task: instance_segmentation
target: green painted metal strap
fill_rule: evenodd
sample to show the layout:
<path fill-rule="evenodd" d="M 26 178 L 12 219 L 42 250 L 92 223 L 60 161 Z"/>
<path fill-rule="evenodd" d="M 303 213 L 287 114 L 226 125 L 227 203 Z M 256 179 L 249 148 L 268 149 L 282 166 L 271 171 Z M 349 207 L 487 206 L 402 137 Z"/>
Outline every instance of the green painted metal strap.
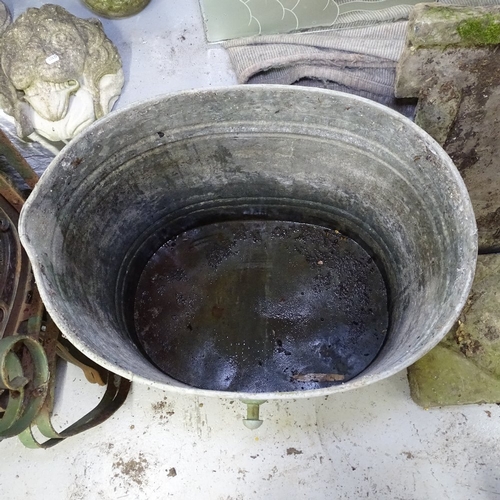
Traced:
<path fill-rule="evenodd" d="M 10 336 L 0 340 L 0 390 L 8 391 L 8 402 L 0 422 L 0 438 L 12 437 L 17 435 L 30 426 L 42 407 L 48 391 L 49 373 L 47 358 L 44 350 L 39 342 L 28 336 Z M 27 351 L 33 364 L 33 377 L 32 381 L 25 377 L 22 362 L 19 358 L 18 350 L 22 350 L 23 346 Z"/>
<path fill-rule="evenodd" d="M 31 425 L 22 432 L 19 436 L 20 441 L 28 448 L 50 448 L 68 438 L 98 425 L 103 422 L 116 412 L 123 404 L 130 390 L 131 382 L 108 371 L 95 363 L 79 351 L 71 344 L 60 337 L 58 328 L 52 320 L 48 318 L 45 330 L 42 334 L 43 344 L 49 360 L 50 377 L 47 395 L 42 407 Z M 83 417 L 62 431 L 57 431 L 52 424 L 51 417 L 54 404 L 56 381 L 56 352 L 62 358 L 81 368 L 88 380 L 99 385 L 107 385 L 106 390 L 99 404 Z M 36 439 L 33 432 L 35 425 L 44 437 L 49 439 L 42 443 Z"/>
<path fill-rule="evenodd" d="M 64 430 L 59 432 L 55 430 L 51 422 L 50 409 L 44 407 L 37 417 L 32 425 L 24 430 L 19 436 L 20 441 L 28 448 L 50 448 L 61 442 L 65 439 L 87 430 L 100 424 L 110 417 L 124 403 L 130 390 L 131 382 L 110 372 L 105 394 L 99 404 L 90 412 L 73 424 Z M 33 426 L 37 426 L 40 433 L 49 439 L 44 442 L 39 442 L 33 435 Z"/>
<path fill-rule="evenodd" d="M 15 391 L 11 392 L 2 418 L 0 420 L 0 436 L 4 436 L 15 423 L 20 419 L 22 412 L 22 405 L 24 397 L 24 387 L 19 383 L 19 388 Z M 0 378 L 4 379 L 4 377 L 13 381 L 18 380 L 22 378 L 23 372 L 21 364 L 16 355 L 11 352 L 6 352 L 5 359 L 1 369 L 2 373 Z"/>
<path fill-rule="evenodd" d="M 17 231 L 18 215 L 25 200 L 24 196 L 15 186 L 8 176 L 0 173 L 0 232 L 5 253 L 10 259 L 4 257 L 9 275 L 1 278 L 6 283 L 13 284 L 11 294 L 0 297 L 0 305 L 5 319 L 0 321 L 0 399 L 0 439 L 18 436 L 23 444 L 30 448 L 49 448 L 69 437 L 98 425 L 111 416 L 125 401 L 131 386 L 130 382 L 98 366 L 61 337 L 58 329 L 50 318 L 45 318 L 43 305 L 37 289 L 33 284 L 30 264 L 19 242 Z M 93 410 L 63 431 L 56 431 L 51 422 L 55 393 L 57 355 L 81 368 L 90 382 L 107 385 L 103 398 Z M 15 148 L 4 133 L 0 130 L 0 152 L 18 172 L 30 188 L 35 187 L 38 177 L 23 157 Z M 32 431 L 34 425 L 48 440 L 42 443 L 36 441 Z"/>

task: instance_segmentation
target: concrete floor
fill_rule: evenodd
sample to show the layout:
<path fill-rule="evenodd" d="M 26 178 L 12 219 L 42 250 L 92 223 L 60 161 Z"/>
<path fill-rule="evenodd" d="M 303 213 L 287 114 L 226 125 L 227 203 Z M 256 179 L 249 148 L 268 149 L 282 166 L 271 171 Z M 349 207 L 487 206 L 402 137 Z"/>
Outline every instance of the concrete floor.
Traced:
<path fill-rule="evenodd" d="M 410 401 L 405 373 L 401 373 L 373 386 L 327 398 L 267 403 L 260 410 L 264 423 L 260 429 L 251 432 L 241 424 L 245 408 L 240 402 L 177 396 L 135 385 L 125 405 L 107 422 L 48 451 L 25 450 L 15 438 L 0 443 L 0 490 L 8 500 L 37 498 L 55 500 L 120 499 L 143 500 L 170 498 L 199 499 L 354 499 L 362 498 L 406 500 L 451 499 L 455 500 L 494 499 L 500 497 L 500 452 L 497 439 L 500 429 L 500 408 L 495 405 L 474 406 L 425 411 Z M 72 422 L 97 402 L 97 389 L 82 382 L 76 368 L 70 368 L 61 404 L 56 410 L 56 421 L 62 426 Z"/>
<path fill-rule="evenodd" d="M 26 450 L 15 438 L 0 442 L 0 493 L 6 500 L 39 498 L 50 500 L 124 499 L 143 500 L 170 498 L 197 499 L 354 499 L 361 498 L 414 500 L 443 499 L 463 500 L 500 498 L 500 406 L 489 405 L 423 410 L 411 402 L 405 372 L 377 384 L 327 398 L 267 403 L 260 408 L 264 425 L 256 431 L 247 430 L 241 422 L 246 408 L 241 402 L 174 395 L 136 385 L 124 406 L 107 422 L 48 451 Z M 140 99 L 180 89 L 235 84 L 235 79 L 223 48 L 205 43 L 197 0 L 169 1 L 154 0 L 142 14 L 126 20 L 104 22 L 105 30 L 122 54 L 126 76 L 125 88 L 117 107 L 122 107 Z M 62 428 L 88 411 L 98 400 L 101 389 L 83 382 L 79 369 L 69 366 L 56 410 L 56 421 Z M 3 0 L 16 17 L 29 6 L 40 6 L 45 2 L 25 0 Z M 76 0 L 54 1 L 82 18 L 91 16 Z"/>

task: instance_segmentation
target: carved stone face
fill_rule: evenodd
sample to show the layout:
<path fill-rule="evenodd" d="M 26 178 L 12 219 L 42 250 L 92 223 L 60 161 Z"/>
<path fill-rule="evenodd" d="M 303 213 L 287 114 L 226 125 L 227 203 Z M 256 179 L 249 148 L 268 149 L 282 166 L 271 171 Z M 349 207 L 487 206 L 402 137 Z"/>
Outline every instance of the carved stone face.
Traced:
<path fill-rule="evenodd" d="M 116 49 L 103 32 L 101 23 L 96 20 L 83 20 L 72 15 L 61 7 L 48 4 L 39 9 L 30 8 L 15 21 L 4 33 L 0 40 L 0 93 L 4 95 L 0 102 L 0 107 L 16 118 L 19 136 L 26 137 L 35 132 L 53 141 L 68 140 L 85 127 L 109 111 L 119 95 L 123 84 L 123 73 L 120 58 Z"/>

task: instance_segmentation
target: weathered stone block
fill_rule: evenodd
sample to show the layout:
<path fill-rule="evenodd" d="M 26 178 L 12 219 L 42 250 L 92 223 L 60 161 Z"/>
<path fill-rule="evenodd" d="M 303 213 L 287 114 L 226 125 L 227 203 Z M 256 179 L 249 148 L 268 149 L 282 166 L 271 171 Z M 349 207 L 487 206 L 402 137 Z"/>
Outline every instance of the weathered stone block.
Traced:
<path fill-rule="evenodd" d="M 500 254 L 479 255 L 475 279 L 470 296 L 456 326 L 437 347 L 408 369 L 408 375 L 412 397 L 416 403 L 424 407 L 486 402 L 495 403 L 500 402 Z"/>
<path fill-rule="evenodd" d="M 410 18 L 406 48 L 398 64 L 396 86 L 396 97 L 419 97 L 416 115 L 416 122 L 442 144 L 457 166 L 467 186 L 476 216 L 478 226 L 479 246 L 481 251 L 500 251 L 500 142 L 498 138 L 500 99 L 500 60 L 498 49 L 500 42 L 500 6 L 478 7 L 445 6 L 438 4 L 420 4 L 415 7 Z"/>

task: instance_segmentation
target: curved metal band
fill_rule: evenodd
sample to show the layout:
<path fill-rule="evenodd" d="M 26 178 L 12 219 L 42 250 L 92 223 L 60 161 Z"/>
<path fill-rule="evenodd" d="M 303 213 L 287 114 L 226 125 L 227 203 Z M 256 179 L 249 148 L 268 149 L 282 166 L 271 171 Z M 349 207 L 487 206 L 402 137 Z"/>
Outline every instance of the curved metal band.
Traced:
<path fill-rule="evenodd" d="M 27 336 L 11 336 L 0 340 L 0 389 L 9 390 L 8 403 L 3 416 L 0 420 L 0 437 L 4 438 L 14 436 L 27 429 L 39 412 L 47 395 L 49 375 L 48 361 L 42 345 L 37 341 Z M 33 364 L 33 380 L 29 386 L 29 379 L 24 376 L 22 365 L 14 349 L 21 344 L 28 350 Z"/>

